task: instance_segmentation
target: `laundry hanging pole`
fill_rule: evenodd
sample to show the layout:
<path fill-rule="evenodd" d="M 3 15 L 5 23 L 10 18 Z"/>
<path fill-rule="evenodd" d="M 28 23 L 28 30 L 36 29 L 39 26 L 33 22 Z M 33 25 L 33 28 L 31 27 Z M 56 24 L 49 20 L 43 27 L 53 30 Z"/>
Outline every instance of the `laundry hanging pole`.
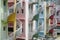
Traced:
<path fill-rule="evenodd" d="M 16 33 L 15 35 L 16 29 L 16 0 L 14 0 L 14 16 L 15 14 L 14 19 L 14 40 L 16 40 Z"/>

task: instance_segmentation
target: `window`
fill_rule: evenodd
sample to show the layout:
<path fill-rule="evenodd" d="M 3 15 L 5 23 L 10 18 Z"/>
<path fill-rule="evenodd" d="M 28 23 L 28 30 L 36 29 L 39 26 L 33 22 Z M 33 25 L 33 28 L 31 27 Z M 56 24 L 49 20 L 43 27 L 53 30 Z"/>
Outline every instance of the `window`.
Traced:
<path fill-rule="evenodd" d="M 24 13 L 24 9 L 22 9 L 22 15 Z"/>
<path fill-rule="evenodd" d="M 8 24 L 8 30 L 9 32 L 13 32 L 13 25 L 14 27 L 13 21 L 9 21 Z"/>
<path fill-rule="evenodd" d="M 5 27 L 3 27 L 4 32 L 5 31 Z"/>
<path fill-rule="evenodd" d="M 13 28 L 8 27 L 8 32 L 13 32 Z"/>
<path fill-rule="evenodd" d="M 18 0 L 17 0 L 16 4 L 17 3 L 20 1 Z"/>
<path fill-rule="evenodd" d="M 4 0 L 3 2 L 4 6 L 6 6 L 6 2 L 8 1 Z"/>
<path fill-rule="evenodd" d="M 16 12 L 19 13 L 19 11 Z"/>
<path fill-rule="evenodd" d="M 19 2 L 21 0 L 15 0 Z"/>

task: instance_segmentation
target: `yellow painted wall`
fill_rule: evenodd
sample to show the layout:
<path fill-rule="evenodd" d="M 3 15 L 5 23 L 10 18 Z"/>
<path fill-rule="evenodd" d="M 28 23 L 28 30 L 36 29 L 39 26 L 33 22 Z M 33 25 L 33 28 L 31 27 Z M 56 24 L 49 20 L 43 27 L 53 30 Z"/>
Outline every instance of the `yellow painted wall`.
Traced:
<path fill-rule="evenodd" d="M 9 17 L 8 15 L 8 21 L 12 21 L 15 22 L 16 20 L 16 13 L 12 13 Z"/>

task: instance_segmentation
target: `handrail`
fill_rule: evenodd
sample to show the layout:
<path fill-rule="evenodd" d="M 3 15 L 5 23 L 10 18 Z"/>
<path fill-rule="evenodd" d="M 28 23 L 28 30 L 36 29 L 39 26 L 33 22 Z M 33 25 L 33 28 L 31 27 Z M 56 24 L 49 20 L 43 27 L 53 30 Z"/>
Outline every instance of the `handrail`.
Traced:
<path fill-rule="evenodd" d="M 8 8 L 9 9 L 7 10 L 13 9 L 14 5 Z M 17 5 L 22 2 L 19 1 L 19 2 L 15 4 Z M 8 17 L 12 12 L 7 11 L 9 12 L 9 13 Z"/>
<path fill-rule="evenodd" d="M 17 5 L 22 2 L 19 1 L 19 2 L 15 4 Z M 10 7 L 8 8 L 10 9 L 14 7 L 14 5 Z"/>
<path fill-rule="evenodd" d="M 18 29 L 14 32 L 10 34 L 8 39 L 11 40 L 12 39 L 13 40 L 13 34 L 21 30 L 23 28 L 20 28 Z M 20 32 L 19 36 L 21 34 Z"/>

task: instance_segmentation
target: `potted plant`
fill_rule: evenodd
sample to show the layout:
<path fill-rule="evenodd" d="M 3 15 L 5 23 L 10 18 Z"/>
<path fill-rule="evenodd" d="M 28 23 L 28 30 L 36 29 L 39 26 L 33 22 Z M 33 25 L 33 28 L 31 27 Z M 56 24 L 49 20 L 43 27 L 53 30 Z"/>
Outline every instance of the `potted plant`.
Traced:
<path fill-rule="evenodd" d="M 4 31 L 5 29 L 6 28 L 8 23 L 7 20 L 1 20 Z"/>
<path fill-rule="evenodd" d="M 32 40 L 37 40 L 39 37 L 39 33 L 38 35 L 39 30 L 38 28 L 38 32 L 33 35 Z M 32 22 L 34 20 L 38 21 L 39 15 L 40 14 L 37 14 L 33 17 Z"/>

